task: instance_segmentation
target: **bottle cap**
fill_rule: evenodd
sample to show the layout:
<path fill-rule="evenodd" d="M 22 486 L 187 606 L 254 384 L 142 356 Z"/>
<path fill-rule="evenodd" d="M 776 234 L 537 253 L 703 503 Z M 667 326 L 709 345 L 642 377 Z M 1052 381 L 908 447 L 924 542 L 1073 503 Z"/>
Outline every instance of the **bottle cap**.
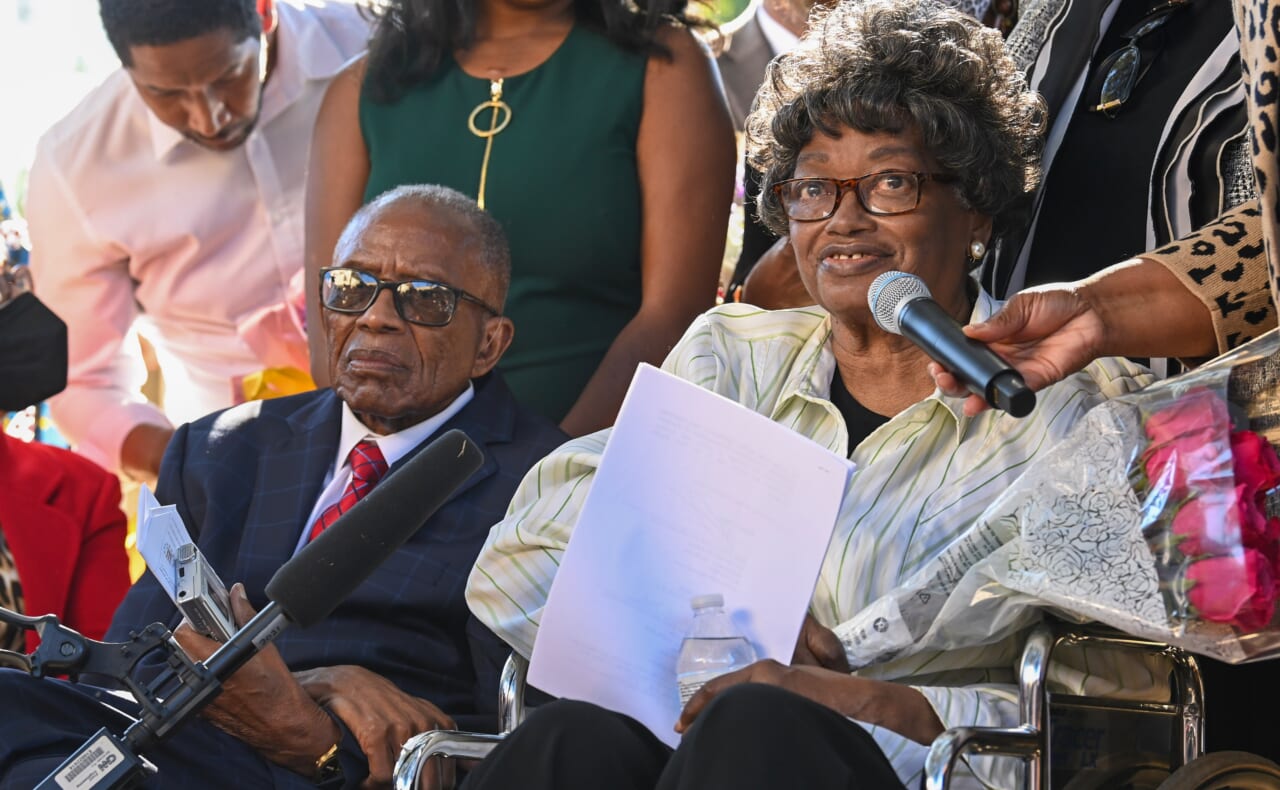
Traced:
<path fill-rule="evenodd" d="M 695 596 L 691 600 L 691 606 L 693 610 L 716 607 L 714 608 L 723 607 L 724 603 L 723 594 L 711 594 Z"/>

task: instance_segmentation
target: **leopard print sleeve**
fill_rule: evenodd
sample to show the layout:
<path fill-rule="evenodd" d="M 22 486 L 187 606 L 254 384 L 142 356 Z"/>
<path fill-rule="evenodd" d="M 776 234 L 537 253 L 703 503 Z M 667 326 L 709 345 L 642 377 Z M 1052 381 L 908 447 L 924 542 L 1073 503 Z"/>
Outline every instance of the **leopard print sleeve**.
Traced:
<path fill-rule="evenodd" d="M 1278 156 L 1277 131 L 1280 127 L 1280 4 L 1273 0 L 1237 0 L 1234 7 L 1240 42 L 1240 56 L 1245 83 L 1249 88 L 1246 94 L 1250 120 L 1254 173 L 1260 197 L 1261 226 L 1270 265 L 1271 286 L 1275 299 L 1280 300 L 1280 160 Z"/>
<path fill-rule="evenodd" d="M 1208 225 L 1166 246 L 1140 256 L 1158 262 L 1169 270 L 1197 295 L 1211 312 L 1220 353 L 1251 340 L 1276 326 L 1276 314 L 1271 295 L 1269 274 L 1262 234 L 1261 212 L 1258 200 L 1251 200 L 1224 214 Z"/>

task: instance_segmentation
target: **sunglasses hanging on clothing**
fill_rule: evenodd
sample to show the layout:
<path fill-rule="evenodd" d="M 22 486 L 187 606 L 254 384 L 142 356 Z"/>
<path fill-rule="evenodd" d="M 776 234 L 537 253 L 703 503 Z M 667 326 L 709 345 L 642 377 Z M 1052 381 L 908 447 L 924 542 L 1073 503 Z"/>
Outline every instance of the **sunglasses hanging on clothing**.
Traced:
<path fill-rule="evenodd" d="M 1192 0 L 1169 0 L 1155 7 L 1123 35 L 1126 43 L 1101 62 L 1095 75 L 1089 92 L 1098 96 L 1096 103 L 1087 108 L 1092 112 L 1100 113 L 1113 118 L 1131 97 L 1134 90 L 1164 48 L 1166 32 L 1163 27 L 1177 12 L 1191 5 Z"/>

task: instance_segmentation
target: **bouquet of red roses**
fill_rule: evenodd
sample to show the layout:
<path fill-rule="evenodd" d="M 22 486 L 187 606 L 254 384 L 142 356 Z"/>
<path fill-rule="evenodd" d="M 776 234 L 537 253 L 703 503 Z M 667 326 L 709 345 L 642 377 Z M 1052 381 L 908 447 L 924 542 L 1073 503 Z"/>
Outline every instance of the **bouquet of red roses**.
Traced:
<path fill-rule="evenodd" d="M 1252 430 L 1233 430 L 1227 401 L 1211 388 L 1194 388 L 1145 415 L 1142 429 L 1148 443 L 1133 468 L 1131 478 L 1141 502 L 1141 531 L 1151 549 L 1169 615 L 1176 620 L 1226 623 L 1242 634 L 1258 632 L 1273 621 L 1280 582 L 1280 519 L 1267 513 L 1267 495 L 1280 484 L 1280 458 L 1267 440 Z"/>

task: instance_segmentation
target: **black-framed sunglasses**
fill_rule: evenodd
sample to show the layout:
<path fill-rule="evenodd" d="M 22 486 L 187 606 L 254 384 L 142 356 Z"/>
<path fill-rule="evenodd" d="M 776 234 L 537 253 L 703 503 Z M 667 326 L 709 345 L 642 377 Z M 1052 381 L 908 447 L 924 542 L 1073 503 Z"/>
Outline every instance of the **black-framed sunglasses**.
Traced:
<path fill-rule="evenodd" d="M 1098 97 L 1096 103 L 1088 108 L 1092 112 L 1102 113 L 1109 117 L 1115 117 L 1119 110 L 1131 97 L 1135 88 L 1149 70 L 1156 56 L 1165 44 L 1163 34 L 1157 47 L 1149 49 L 1145 58 L 1140 44 L 1147 37 L 1161 30 L 1165 24 L 1177 11 L 1190 5 L 1190 0 L 1169 0 L 1153 9 L 1123 35 L 1126 43 L 1102 61 L 1097 69 L 1088 95 L 1095 92 Z"/>
<path fill-rule="evenodd" d="M 942 183 L 955 181 L 957 177 L 945 174 L 891 170 L 885 170 L 847 179 L 819 178 L 795 178 L 779 182 L 772 187 L 788 219 L 803 222 L 825 220 L 833 215 L 846 192 L 854 192 L 863 210 L 876 215 L 891 215 L 909 212 L 918 208 L 923 183 L 930 180 Z"/>
<path fill-rule="evenodd" d="M 479 298 L 461 289 L 442 283 L 425 280 L 392 281 L 382 280 L 367 272 L 347 267 L 322 268 L 320 295 L 322 305 L 327 309 L 342 313 L 362 314 L 374 303 L 383 289 L 391 290 L 397 314 L 405 321 L 418 325 L 436 327 L 449 325 L 460 299 L 477 305 L 494 316 L 500 316 L 500 312 Z"/>

